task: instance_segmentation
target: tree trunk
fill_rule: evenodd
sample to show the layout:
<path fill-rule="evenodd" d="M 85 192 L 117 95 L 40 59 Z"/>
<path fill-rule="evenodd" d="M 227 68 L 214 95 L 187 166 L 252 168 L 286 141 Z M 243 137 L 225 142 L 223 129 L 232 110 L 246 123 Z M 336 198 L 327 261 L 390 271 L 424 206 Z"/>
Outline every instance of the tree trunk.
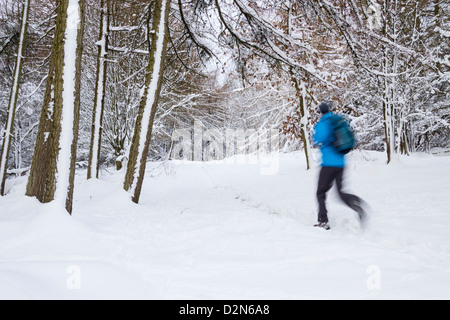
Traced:
<path fill-rule="evenodd" d="M 22 167 L 22 140 L 21 127 L 20 122 L 16 125 L 15 132 L 15 136 L 14 141 L 15 139 L 14 148 L 14 156 L 15 164 L 14 168 L 17 169 L 21 169 Z"/>
<path fill-rule="evenodd" d="M 87 174 L 87 179 L 91 179 L 92 177 L 99 178 L 99 173 L 100 155 L 102 136 L 102 129 L 104 109 L 104 101 L 106 89 L 107 63 L 108 40 L 109 32 L 109 0 L 101 0 L 100 32 L 97 65 L 96 86 L 95 91 L 91 138 L 88 169 Z"/>
<path fill-rule="evenodd" d="M 382 78 L 384 87 L 383 88 L 383 111 L 384 125 L 387 160 L 388 165 L 393 159 L 393 154 L 395 151 L 395 142 L 394 119 L 394 112 L 392 103 L 392 85 L 388 76 L 391 71 L 390 67 L 389 54 L 390 50 L 388 49 L 386 45 L 383 45 L 383 51 L 382 70 L 383 74 Z M 384 37 L 388 37 L 388 12 L 389 10 L 388 1 L 384 1 L 384 6 L 385 16 L 383 30 L 382 32 Z"/>
<path fill-rule="evenodd" d="M 35 147 L 26 190 L 26 195 L 32 197 L 36 197 L 39 201 L 44 202 L 44 197 L 47 177 L 49 156 L 50 143 L 49 136 L 53 126 L 54 91 L 56 53 L 61 45 L 63 34 L 56 29 L 54 37 L 49 65 L 49 71 L 46 84 L 46 89 L 39 124 Z"/>
<path fill-rule="evenodd" d="M 21 24 L 20 38 L 17 51 L 17 57 L 15 67 L 13 83 L 10 95 L 7 119 L 5 129 L 3 135 L 3 143 L 0 156 L 0 194 L 2 197 L 5 193 L 5 185 L 7 173 L 9 155 L 11 144 L 11 138 L 14 133 L 13 127 L 17 103 L 21 75 L 23 62 L 23 55 L 26 39 L 30 4 L 30 0 L 24 0 L 23 5 L 23 14 Z"/>
<path fill-rule="evenodd" d="M 84 20 L 85 0 L 61 0 L 59 8 L 53 46 L 46 92 L 34 155 L 27 188 L 27 195 L 37 197 L 39 201 L 46 203 L 54 200 L 72 214 L 73 189 L 75 172 L 76 152 L 78 136 L 80 101 L 82 41 L 84 26 Z"/>
<path fill-rule="evenodd" d="M 306 158 L 307 170 L 309 170 L 311 162 L 310 161 L 310 146 L 308 130 L 308 118 L 309 116 L 307 111 L 306 100 L 306 89 L 304 83 L 300 84 L 293 71 L 293 68 L 290 68 L 291 77 L 295 87 L 297 95 L 297 99 L 299 99 L 299 106 L 301 119 L 300 120 L 300 128 L 301 138 L 303 143 L 305 156 Z"/>
<path fill-rule="evenodd" d="M 150 31 L 152 40 L 148 67 L 143 96 L 141 100 L 131 147 L 125 180 L 124 189 L 132 193 L 132 201 L 138 204 L 144 177 L 147 158 L 152 132 L 153 124 L 157 108 L 163 77 L 164 61 L 167 44 L 167 38 L 170 7 L 170 0 L 156 0 L 155 9 L 153 13 L 153 21 L 152 30 Z"/>

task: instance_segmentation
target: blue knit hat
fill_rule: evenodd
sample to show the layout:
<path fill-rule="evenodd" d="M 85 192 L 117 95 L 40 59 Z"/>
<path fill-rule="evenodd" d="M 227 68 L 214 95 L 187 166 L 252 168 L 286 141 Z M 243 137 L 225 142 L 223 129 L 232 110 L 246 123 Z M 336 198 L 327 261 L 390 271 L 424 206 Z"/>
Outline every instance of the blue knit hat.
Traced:
<path fill-rule="evenodd" d="M 319 109 L 322 114 L 326 114 L 326 113 L 330 112 L 330 103 L 326 102 L 323 102 L 319 105 Z"/>

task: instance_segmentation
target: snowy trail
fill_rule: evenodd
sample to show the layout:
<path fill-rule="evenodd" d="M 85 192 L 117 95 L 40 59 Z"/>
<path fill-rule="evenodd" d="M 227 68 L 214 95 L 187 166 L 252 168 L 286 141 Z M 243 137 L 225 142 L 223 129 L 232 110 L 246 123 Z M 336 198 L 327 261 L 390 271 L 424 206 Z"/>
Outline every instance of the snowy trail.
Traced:
<path fill-rule="evenodd" d="M 372 210 L 370 225 L 366 233 L 361 230 L 355 215 L 340 203 L 334 191 L 329 196 L 331 231 L 318 230 L 312 227 L 316 220 L 315 192 L 317 168 L 306 173 L 301 153 L 281 156 L 279 171 L 273 176 L 261 176 L 256 165 L 227 165 L 219 162 L 203 163 L 168 162 L 149 165 L 140 204 L 132 204 L 128 194 L 122 191 L 122 175 L 104 173 L 101 180 L 93 181 L 77 180 L 73 217 L 61 215 L 50 205 L 43 205 L 22 196 L 25 180 L 10 181 L 11 195 L 0 200 L 0 297 L 13 297 L 76 298 L 87 297 L 164 299 L 450 299 L 450 236 L 447 229 L 450 225 L 449 190 L 450 157 L 415 156 L 402 159 L 397 163 L 386 167 L 382 153 L 355 153 L 347 171 L 347 187 L 371 204 Z M 72 275 L 66 271 L 69 266 L 79 266 L 82 290 L 70 290 L 66 284 Z"/>

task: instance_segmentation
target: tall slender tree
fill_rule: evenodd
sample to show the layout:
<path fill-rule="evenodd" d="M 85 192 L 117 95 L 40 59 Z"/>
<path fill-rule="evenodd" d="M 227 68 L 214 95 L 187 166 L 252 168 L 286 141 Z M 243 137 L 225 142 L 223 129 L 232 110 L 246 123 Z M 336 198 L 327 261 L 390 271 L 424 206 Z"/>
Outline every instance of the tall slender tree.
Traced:
<path fill-rule="evenodd" d="M 144 178 L 147 158 L 152 132 L 154 119 L 157 109 L 162 83 L 165 57 L 168 38 L 168 30 L 170 7 L 171 0 L 156 0 L 153 12 L 153 18 L 152 29 L 148 31 L 151 36 L 151 46 L 147 74 L 144 88 L 144 92 L 141 100 L 129 157 L 124 185 L 124 189 L 132 193 L 132 201 L 138 204 Z"/>
<path fill-rule="evenodd" d="M 19 44 L 18 44 L 14 75 L 8 106 L 8 114 L 5 129 L 3 132 L 3 143 L 0 156 L 0 195 L 5 195 L 5 184 L 8 166 L 8 161 L 11 144 L 11 140 L 14 133 L 14 129 L 13 127 L 19 93 L 19 88 L 22 70 L 23 60 L 23 55 L 25 46 L 29 12 L 30 6 L 30 0 L 23 0 L 23 11 L 21 23 Z"/>
<path fill-rule="evenodd" d="M 102 130 L 105 98 L 107 71 L 108 39 L 109 35 L 109 22 L 110 0 L 101 0 L 100 28 L 98 48 L 96 84 L 95 91 L 91 138 L 87 178 L 90 179 L 94 177 L 98 179 L 99 173 L 100 155 L 102 136 Z"/>
<path fill-rule="evenodd" d="M 76 155 L 79 122 L 82 43 L 84 27 L 85 0 L 61 0 L 58 13 L 46 92 L 37 139 L 36 145 L 26 192 L 27 196 L 36 196 L 38 200 L 44 203 L 54 201 L 63 208 L 72 213 Z"/>

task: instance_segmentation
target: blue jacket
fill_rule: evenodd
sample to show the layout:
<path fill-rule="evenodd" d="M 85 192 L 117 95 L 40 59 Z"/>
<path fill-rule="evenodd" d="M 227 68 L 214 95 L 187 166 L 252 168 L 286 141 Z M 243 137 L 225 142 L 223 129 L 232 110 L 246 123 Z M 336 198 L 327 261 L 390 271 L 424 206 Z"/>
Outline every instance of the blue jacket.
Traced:
<path fill-rule="evenodd" d="M 336 167 L 341 168 L 345 167 L 345 156 L 336 151 L 332 143 L 334 139 L 333 130 L 330 118 L 334 113 L 330 112 L 324 115 L 323 115 L 319 122 L 315 125 L 314 129 L 313 138 L 313 142 L 314 146 L 319 146 L 322 154 L 322 160 L 321 167 Z"/>

